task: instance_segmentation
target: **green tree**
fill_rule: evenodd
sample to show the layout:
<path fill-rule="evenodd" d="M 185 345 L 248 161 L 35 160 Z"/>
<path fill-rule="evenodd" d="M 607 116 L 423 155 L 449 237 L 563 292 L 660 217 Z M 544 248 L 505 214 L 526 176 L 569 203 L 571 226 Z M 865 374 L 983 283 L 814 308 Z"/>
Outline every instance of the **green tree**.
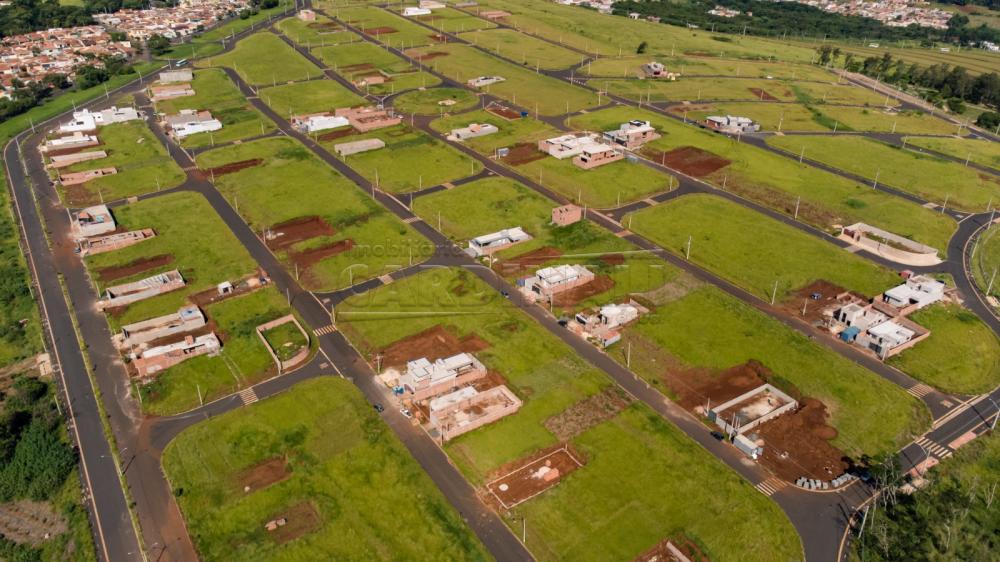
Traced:
<path fill-rule="evenodd" d="M 648 45 L 647 41 L 642 41 L 638 46 L 636 50 L 637 55 L 638 54 L 643 54 L 647 51 Z"/>

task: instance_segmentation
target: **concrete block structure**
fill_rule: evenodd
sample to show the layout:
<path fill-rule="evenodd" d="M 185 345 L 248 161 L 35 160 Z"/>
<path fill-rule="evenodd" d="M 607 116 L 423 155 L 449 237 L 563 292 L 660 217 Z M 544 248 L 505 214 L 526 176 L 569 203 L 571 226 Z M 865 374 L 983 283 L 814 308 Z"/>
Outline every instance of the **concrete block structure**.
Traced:
<path fill-rule="evenodd" d="M 625 155 L 623 151 L 613 146 L 599 144 L 586 147 L 582 150 L 580 154 L 573 159 L 573 164 L 580 168 L 587 170 L 615 162 L 623 159 Z"/>
<path fill-rule="evenodd" d="M 708 116 L 705 121 L 706 126 L 711 129 L 726 133 L 732 134 L 751 133 L 759 131 L 760 127 L 756 122 L 746 117 L 726 115 L 727 116 Z"/>
<path fill-rule="evenodd" d="M 575 318 L 576 322 L 568 324 L 567 328 L 589 340 L 596 342 L 600 347 L 605 348 L 619 341 L 621 337 L 620 329 L 638 319 L 641 315 L 650 312 L 646 308 L 631 300 L 627 303 L 605 305 L 599 308 L 596 313 L 584 311 L 577 314 Z"/>
<path fill-rule="evenodd" d="M 116 231 L 116 223 L 109 209 L 106 205 L 97 205 L 80 210 L 72 216 L 71 229 L 76 240 L 107 234 Z"/>
<path fill-rule="evenodd" d="M 58 177 L 60 182 L 63 186 L 69 186 L 82 184 L 97 178 L 117 174 L 117 169 L 114 167 L 107 167 L 87 171 L 62 174 Z"/>
<path fill-rule="evenodd" d="M 107 158 L 107 153 L 101 149 L 93 151 L 75 152 L 70 154 L 56 155 L 51 156 L 48 168 L 57 169 L 70 166 L 82 162 L 93 160 Z"/>
<path fill-rule="evenodd" d="M 607 141 L 630 150 L 641 147 L 644 144 L 653 140 L 660 138 L 660 136 L 652 126 L 649 121 L 637 120 L 631 120 L 621 125 L 618 129 L 605 132 L 603 136 Z"/>
<path fill-rule="evenodd" d="M 97 306 L 99 310 L 126 305 L 185 287 L 185 282 L 179 271 L 174 270 L 159 274 L 134 282 L 110 287 L 105 290 L 103 298 L 97 301 Z"/>
<path fill-rule="evenodd" d="M 257 326 L 256 332 L 276 364 L 278 369 L 278 373 L 282 374 L 295 367 L 307 359 L 310 354 L 309 335 L 293 314 L 289 314 Z M 265 335 L 266 331 L 273 329 L 284 324 L 291 324 L 295 326 L 305 341 L 305 345 L 292 356 L 285 360 L 280 359 L 278 355 L 278 350 L 273 348 Z"/>
<path fill-rule="evenodd" d="M 500 130 L 495 126 L 491 124 L 479 124 L 473 123 L 463 128 L 453 129 L 450 134 L 449 138 L 460 141 L 497 133 Z"/>
<path fill-rule="evenodd" d="M 152 378 L 155 374 L 194 357 L 209 354 L 216 354 L 221 348 L 221 342 L 214 333 L 210 333 L 196 337 L 188 336 L 181 341 L 148 349 L 142 352 L 133 358 L 133 364 L 140 379 L 146 381 Z"/>
<path fill-rule="evenodd" d="M 155 237 L 155 233 L 153 229 L 142 229 L 140 230 L 109 234 L 104 236 L 100 236 L 84 238 L 78 241 L 78 246 L 82 255 L 94 255 L 108 252 L 124 248 Z"/>
<path fill-rule="evenodd" d="M 533 238 L 520 227 L 514 227 L 474 238 L 469 241 L 467 251 L 471 256 L 476 257 L 487 256 L 521 242 L 527 241 Z"/>
<path fill-rule="evenodd" d="M 944 299 L 946 287 L 945 283 L 925 275 L 915 275 L 910 277 L 902 284 L 887 291 L 883 294 L 883 301 L 897 308 L 907 310 L 902 314 L 906 314 L 911 310 L 917 310 Z"/>
<path fill-rule="evenodd" d="M 468 353 L 460 354 L 430 362 L 426 358 L 422 358 L 408 362 L 406 371 L 399 379 L 399 384 L 412 399 L 419 400 L 430 398 L 449 391 L 457 387 L 467 385 L 486 376 L 487 371 L 484 365 L 474 356 Z"/>
<path fill-rule="evenodd" d="M 493 422 L 517 412 L 522 405 L 522 401 L 503 384 L 481 392 L 471 387 L 465 387 L 453 393 L 432 400 L 429 407 L 431 427 L 437 432 L 439 439 L 443 442 Z"/>
<path fill-rule="evenodd" d="M 385 142 L 380 139 L 372 138 L 338 144 L 334 145 L 334 151 L 341 156 L 345 156 L 380 149 L 385 147 Z"/>
<path fill-rule="evenodd" d="M 467 81 L 467 86 L 474 88 L 480 88 L 505 81 L 506 79 L 500 76 L 478 76 Z"/>
<path fill-rule="evenodd" d="M 855 223 L 841 229 L 840 238 L 874 253 L 903 264 L 919 266 L 936 265 L 941 262 L 936 249 L 890 232 L 864 223 Z"/>
<path fill-rule="evenodd" d="M 848 293 L 838 295 L 837 300 L 843 303 L 840 307 L 824 311 L 830 331 L 836 334 L 846 343 L 855 343 L 861 347 L 872 352 L 884 360 L 909 348 L 929 337 L 930 331 L 907 318 L 908 314 L 920 308 L 919 302 L 911 302 L 904 293 L 912 288 L 897 290 L 903 300 L 898 301 L 899 306 L 884 300 L 874 299 L 869 302 Z M 935 295 L 931 295 L 917 291 L 916 299 L 933 299 Z M 914 284 L 921 286 L 926 279 L 917 279 Z M 889 291 L 895 291 L 898 287 Z"/>
<path fill-rule="evenodd" d="M 174 69 L 160 72 L 158 78 L 159 83 L 163 84 L 182 83 L 190 83 L 193 79 L 193 71 L 190 69 Z"/>
<path fill-rule="evenodd" d="M 82 132 L 78 131 L 70 135 L 46 141 L 41 149 L 44 152 L 51 155 L 60 154 L 67 154 L 86 148 L 96 146 L 100 144 L 96 135 L 87 135 Z"/>
<path fill-rule="evenodd" d="M 158 101 L 195 95 L 194 89 L 187 83 L 178 83 L 174 84 L 166 84 L 152 85 L 149 89 L 150 97 L 152 101 Z"/>
<path fill-rule="evenodd" d="M 428 8 L 416 7 L 405 7 L 402 12 L 402 15 L 406 17 L 413 17 L 418 16 L 429 15 L 433 12 Z"/>
<path fill-rule="evenodd" d="M 163 121 L 170 129 L 175 137 L 181 139 L 199 133 L 216 131 L 221 129 L 223 125 L 219 120 L 214 118 L 209 111 L 199 111 L 191 109 L 180 110 L 178 114 L 166 116 Z"/>
<path fill-rule="evenodd" d="M 576 205 L 570 204 L 565 205 L 553 208 L 552 213 L 552 223 L 558 226 L 567 226 L 573 224 L 582 220 L 582 208 Z"/>
<path fill-rule="evenodd" d="M 154 340 L 196 330 L 206 325 L 206 318 L 200 309 L 193 305 L 181 307 L 178 312 L 123 326 L 121 332 L 114 336 L 113 342 L 118 349 L 128 349 L 145 344 Z"/>
<path fill-rule="evenodd" d="M 399 115 L 392 114 L 386 110 L 369 107 L 359 107 L 357 108 L 340 108 L 335 110 L 335 115 L 348 119 L 350 125 L 360 132 L 367 132 L 397 125 L 403 120 Z"/>
<path fill-rule="evenodd" d="M 726 434 L 734 437 L 742 435 L 764 423 L 798 407 L 798 401 L 769 383 L 766 383 L 758 387 L 710 408 L 706 415 Z M 752 447 L 744 442 L 745 447 L 738 447 L 746 454 L 754 458 L 764 451 L 755 441 Z"/>
<path fill-rule="evenodd" d="M 586 149 L 591 147 L 596 148 L 604 145 L 596 141 L 596 135 L 592 134 L 569 134 L 538 141 L 538 149 L 558 159 L 563 159 L 573 157 L 579 155 Z"/>
<path fill-rule="evenodd" d="M 869 328 L 857 338 L 857 343 L 863 347 L 872 351 L 884 360 L 912 347 L 929 336 L 930 331 L 904 317 L 900 316 L 891 320 L 885 321 Z"/>
<path fill-rule="evenodd" d="M 537 298 L 549 298 L 558 294 L 591 282 L 595 277 L 593 273 L 583 266 L 575 264 L 565 264 L 540 269 L 532 276 L 521 279 L 518 283 L 523 293 L 530 297 Z"/>
<path fill-rule="evenodd" d="M 350 123 L 346 117 L 336 116 L 328 112 L 315 113 L 291 116 L 291 124 L 302 133 L 311 133 L 336 128 L 349 126 Z"/>

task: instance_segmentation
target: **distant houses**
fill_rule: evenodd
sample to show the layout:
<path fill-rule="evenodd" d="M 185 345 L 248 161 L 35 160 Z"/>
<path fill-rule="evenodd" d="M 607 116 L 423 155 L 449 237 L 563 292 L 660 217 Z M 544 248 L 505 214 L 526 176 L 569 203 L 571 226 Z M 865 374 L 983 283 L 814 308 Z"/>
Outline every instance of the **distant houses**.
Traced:
<path fill-rule="evenodd" d="M 401 123 L 402 117 L 388 110 L 371 107 L 359 107 L 357 108 L 341 108 L 335 110 L 335 115 L 346 118 L 351 126 L 360 132 L 367 132 L 397 125 Z"/>

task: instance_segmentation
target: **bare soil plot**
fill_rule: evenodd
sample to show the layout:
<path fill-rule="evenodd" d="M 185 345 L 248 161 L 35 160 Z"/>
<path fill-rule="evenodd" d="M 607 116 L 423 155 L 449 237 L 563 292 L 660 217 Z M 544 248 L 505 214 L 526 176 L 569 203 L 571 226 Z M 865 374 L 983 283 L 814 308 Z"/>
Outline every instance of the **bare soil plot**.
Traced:
<path fill-rule="evenodd" d="M 338 31 L 344 28 L 339 24 L 334 22 L 314 22 L 307 24 L 307 28 L 319 30 L 324 31 Z"/>
<path fill-rule="evenodd" d="M 548 157 L 548 155 L 538 150 L 537 145 L 533 143 L 519 143 L 509 148 L 508 155 L 502 159 L 512 165 L 516 166 L 542 159 Z"/>
<path fill-rule="evenodd" d="M 487 107 L 487 111 L 507 120 L 513 120 L 521 118 L 521 114 L 507 107 L 499 106 Z"/>
<path fill-rule="evenodd" d="M 159 267 L 172 263 L 175 259 L 173 255 L 169 254 L 163 254 L 144 258 L 140 258 L 119 266 L 111 266 L 98 269 L 97 273 L 101 282 L 109 282 L 128 277 Z"/>
<path fill-rule="evenodd" d="M 220 176 L 237 172 L 244 169 L 258 166 L 263 163 L 263 159 L 259 158 L 252 159 L 235 162 L 205 170 L 205 174 Z"/>
<path fill-rule="evenodd" d="M 490 344 L 475 334 L 469 334 L 460 339 L 441 325 L 436 325 L 428 329 L 397 341 L 384 348 L 381 352 L 383 356 L 383 365 L 387 367 L 404 367 L 407 361 L 425 357 L 431 361 L 465 352 L 473 353 L 487 349 Z"/>
<path fill-rule="evenodd" d="M 329 257 L 348 251 L 354 247 L 354 241 L 351 239 L 346 239 L 318 247 L 290 253 L 291 260 L 301 268 L 306 269 L 319 262 Z"/>
<path fill-rule="evenodd" d="M 295 505 L 283 512 L 272 517 L 269 521 L 284 520 L 284 524 L 267 534 L 278 544 L 283 544 L 307 534 L 319 528 L 322 522 L 321 517 L 311 502 L 306 501 Z"/>
<path fill-rule="evenodd" d="M 568 441 L 587 430 L 613 417 L 632 402 L 631 397 L 623 392 L 619 387 L 612 386 L 599 393 L 574 404 L 562 412 L 545 420 L 543 426 L 561 441 Z"/>
<path fill-rule="evenodd" d="M 837 430 L 826 423 L 828 416 L 825 405 L 818 400 L 811 398 L 802 398 L 798 410 L 780 416 L 757 427 L 753 431 L 761 436 L 766 442 L 761 462 L 780 478 L 789 481 L 804 477 L 828 481 L 844 473 L 850 466 L 849 460 L 842 451 L 830 444 L 829 440 L 836 438 Z"/>
<path fill-rule="evenodd" d="M 327 141 L 352 135 L 356 132 L 353 128 L 346 128 L 338 130 L 331 131 L 318 136 L 318 141 Z"/>
<path fill-rule="evenodd" d="M 421 54 L 419 53 L 414 53 L 411 57 L 421 61 L 435 59 L 441 57 L 448 56 L 450 53 L 439 51 L 433 51 L 426 53 Z"/>
<path fill-rule="evenodd" d="M 625 258 L 623 254 L 617 253 L 613 253 L 611 254 L 606 254 L 602 255 L 599 259 L 608 265 L 613 266 L 621 265 L 625 263 Z"/>
<path fill-rule="evenodd" d="M 779 98 L 775 97 L 766 91 L 759 88 L 749 88 L 749 91 L 754 94 L 755 97 L 763 101 L 779 101 Z"/>
<path fill-rule="evenodd" d="M 268 247 L 274 249 L 282 249 L 301 241 L 316 237 L 334 234 L 334 230 L 330 224 L 321 217 L 313 215 L 300 217 L 277 224 L 270 228 L 267 243 Z"/>
<path fill-rule="evenodd" d="M 554 259 L 559 258 L 562 254 L 561 250 L 549 246 L 545 246 L 497 263 L 494 265 L 494 269 L 505 275 L 510 275 L 524 273 Z"/>
<path fill-rule="evenodd" d="M 14 502 L 0 504 L 0 534 L 16 543 L 37 546 L 51 537 L 65 533 L 68 529 L 67 523 L 62 515 L 55 511 L 49 503 L 26 500 L 21 500 Z"/>
<path fill-rule="evenodd" d="M 750 362 L 732 367 L 714 375 L 703 369 L 677 368 L 669 369 L 662 379 L 678 397 L 677 402 L 687 409 L 694 409 L 700 406 L 705 407 L 707 400 L 714 404 L 727 401 L 764 384 L 772 374 L 766 367 L 755 361 Z"/>
<path fill-rule="evenodd" d="M 837 303 L 836 296 L 848 291 L 842 287 L 824 280 L 817 280 L 797 290 L 782 304 L 781 308 L 794 315 L 814 325 L 818 325 L 823 322 L 822 310 L 829 306 Z M 852 293 L 861 298 L 866 299 L 868 298 L 857 293 Z M 811 297 L 815 294 L 819 294 L 818 300 Z"/>
<path fill-rule="evenodd" d="M 584 466 L 585 461 L 582 456 L 574 452 L 567 443 L 542 450 L 508 465 L 493 474 L 500 475 L 485 485 L 492 498 L 503 509 L 510 509 L 556 485 L 568 474 Z"/>
<path fill-rule="evenodd" d="M 573 306 L 590 297 L 608 291 L 614 287 L 615 283 L 611 277 L 604 275 L 597 275 L 593 280 L 585 284 L 571 289 L 558 294 L 553 298 L 553 305 L 566 307 Z"/>
<path fill-rule="evenodd" d="M 243 471 L 239 479 L 241 489 L 249 488 L 250 492 L 265 488 L 271 485 L 286 479 L 291 476 L 285 457 L 274 457 L 261 462 Z"/>
<path fill-rule="evenodd" d="M 644 148 L 640 152 L 652 160 L 668 166 L 685 174 L 695 177 L 704 177 L 729 165 L 731 161 L 705 150 L 691 146 L 674 149 L 665 153 L 652 148 Z"/>
<path fill-rule="evenodd" d="M 387 26 L 381 26 L 379 27 L 361 29 L 363 33 L 370 35 L 382 35 L 396 33 L 399 31 L 393 27 Z"/>

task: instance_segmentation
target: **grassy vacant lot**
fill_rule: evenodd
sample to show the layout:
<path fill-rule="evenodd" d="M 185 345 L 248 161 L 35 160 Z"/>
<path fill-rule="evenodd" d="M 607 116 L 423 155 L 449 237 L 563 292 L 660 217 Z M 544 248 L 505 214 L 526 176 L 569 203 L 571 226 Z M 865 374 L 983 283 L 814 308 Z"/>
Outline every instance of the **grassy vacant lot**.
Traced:
<path fill-rule="evenodd" d="M 213 287 L 226 280 L 235 280 L 253 272 L 256 267 L 255 262 L 202 196 L 191 193 L 176 193 L 119 207 L 114 210 L 115 218 L 120 227 L 130 230 L 152 228 L 157 232 L 156 237 L 138 244 L 115 251 L 88 257 L 86 263 L 99 290 L 107 287 L 144 278 L 157 273 L 178 269 L 187 282 L 186 288 L 130 305 L 122 315 L 107 317 L 112 327 L 116 329 L 122 325 L 177 311 L 184 303 L 187 296 Z M 174 257 L 170 263 L 131 276 L 110 281 L 101 279 L 100 269 L 130 264 L 138 260 L 165 255 Z"/>
<path fill-rule="evenodd" d="M 507 81 L 488 86 L 485 90 L 501 98 L 534 112 L 536 108 L 542 115 L 556 115 L 596 106 L 598 102 L 596 94 L 553 78 L 538 74 L 532 70 L 508 63 L 484 53 L 469 45 L 453 44 L 441 44 L 416 50 L 418 55 L 433 52 L 448 53 L 426 61 L 426 65 L 451 78 L 463 83 L 478 76 L 487 75 L 503 76 Z"/>
<path fill-rule="evenodd" d="M 436 115 L 459 112 L 475 107 L 479 100 L 472 92 L 463 89 L 443 87 L 408 92 L 393 99 L 392 105 L 398 111 L 404 113 L 414 113 L 422 115 Z M 452 100 L 456 103 L 449 106 L 439 105 L 440 101 Z"/>
<path fill-rule="evenodd" d="M 228 53 L 207 59 L 199 65 L 232 67 L 247 82 L 254 85 L 263 85 L 307 79 L 319 75 L 322 71 L 277 36 L 270 33 L 257 33 L 239 41 L 234 49 Z"/>
<path fill-rule="evenodd" d="M 930 337 L 889 360 L 890 364 L 935 387 L 951 393 L 974 394 L 985 392 L 995 387 L 1000 381 L 1000 340 L 977 316 L 956 304 L 937 304 L 917 312 L 909 318 L 932 331 Z"/>
<path fill-rule="evenodd" d="M 106 158 L 79 163 L 60 170 L 64 173 L 111 167 L 117 168 L 117 174 L 98 178 L 79 185 L 66 187 L 60 185 L 59 190 L 66 205 L 77 207 L 119 199 L 176 186 L 186 179 L 184 172 L 168 154 L 166 149 L 155 136 L 144 121 L 133 121 L 101 127 L 97 134 L 102 144 L 100 148 L 109 154 Z"/>
<path fill-rule="evenodd" d="M 776 281 L 778 298 L 815 280 L 824 280 L 867 295 L 875 295 L 898 283 L 898 276 L 893 272 L 829 243 L 727 200 L 709 195 L 692 194 L 635 213 L 631 216 L 632 230 L 648 238 L 669 251 L 684 256 L 690 236 L 690 260 L 741 286 L 762 299 L 769 300 Z"/>
<path fill-rule="evenodd" d="M 204 312 L 216 325 L 216 335 L 222 339 L 223 347 L 219 357 L 201 356 L 195 357 L 159 373 L 153 383 L 137 388 L 142 394 L 143 410 L 152 415 L 170 415 L 177 414 L 253 385 L 277 373 L 273 360 L 255 330 L 256 326 L 289 313 L 289 308 L 284 296 L 271 286 L 253 293 L 236 297 L 206 306 Z"/>
<path fill-rule="evenodd" d="M 796 535 L 778 508 L 647 407 L 635 403 L 613 418 L 588 429 L 570 440 L 587 458 L 587 465 L 563 480 L 558 486 L 519 506 L 506 520 L 511 527 L 520 529 L 519 515 L 528 517 L 528 543 L 539 560 L 588 560 L 629 559 L 682 528 L 715 560 L 790 560 L 801 556 Z M 339 310 L 340 326 L 363 352 L 369 354 L 397 340 L 442 323 L 460 337 L 473 333 L 491 345 L 476 356 L 507 379 L 507 386 L 525 401 L 518 413 L 450 441 L 444 449 L 473 484 L 481 484 L 490 471 L 558 441 L 543 425 L 543 421 L 611 385 L 605 375 L 586 364 L 571 350 L 465 270 L 436 270 L 417 275 L 346 301 Z M 415 311 L 434 307 L 435 315 L 413 315 L 402 303 L 412 304 Z M 685 497 L 683 502 L 663 502 L 664 497 Z M 761 548 L 744 549 L 747 543 Z"/>
<path fill-rule="evenodd" d="M 1000 270 L 1000 229 L 992 227 L 980 234 L 974 246 L 970 264 L 970 268 L 977 285 L 982 292 L 986 293 L 989 287 L 989 296 L 1000 296 L 1000 284 L 994 276 L 994 272 Z M 990 287 L 990 279 L 995 280 Z"/>
<path fill-rule="evenodd" d="M 290 359 L 300 350 L 308 345 L 308 342 L 297 326 L 290 322 L 286 322 L 263 332 L 263 336 L 267 341 L 269 345 L 281 361 L 286 361 Z"/>
<path fill-rule="evenodd" d="M 157 110 L 169 114 L 175 114 L 184 109 L 210 110 L 213 116 L 223 122 L 223 129 L 212 133 L 202 133 L 186 137 L 181 143 L 186 147 L 197 147 L 206 146 L 213 142 L 221 143 L 263 134 L 274 130 L 274 124 L 251 107 L 235 85 L 221 69 L 205 69 L 196 71 L 192 86 L 196 93 L 192 96 L 164 100 L 156 103 Z"/>
<path fill-rule="evenodd" d="M 589 86 L 616 94 L 632 100 L 648 99 L 654 102 L 719 100 L 738 101 L 768 101 L 770 96 L 781 101 L 800 101 L 810 103 L 824 101 L 828 103 L 870 104 L 881 105 L 885 99 L 859 87 L 824 83 L 779 81 L 756 78 L 681 78 L 675 81 L 604 79 L 592 79 L 587 82 Z"/>
<path fill-rule="evenodd" d="M 633 349 L 659 349 L 666 353 L 632 353 L 632 369 L 656 385 L 666 368 L 680 360 L 682 368 L 708 369 L 706 376 L 754 359 L 774 372 L 780 383 L 790 383 L 805 395 L 823 400 L 830 416 L 829 421 L 839 432 L 833 443 L 850 455 L 876 455 L 893 451 L 927 428 L 931 420 L 922 404 L 900 388 L 797 332 L 713 287 L 705 286 L 660 305 L 653 313 L 642 318 L 635 327 L 626 330 L 625 337 L 633 342 Z M 623 346 L 612 352 L 612 356 L 624 363 Z M 876 419 L 871 412 L 880 412 Z"/>
<path fill-rule="evenodd" d="M 164 454 L 164 469 L 174 490 L 201 559 L 208 561 L 240 559 L 245 561 L 385 558 L 390 559 L 416 559 L 433 552 L 435 557 L 454 560 L 488 560 L 488 554 L 404 447 L 351 384 L 338 378 L 327 377 L 300 383 L 278 396 L 191 427 L 171 442 Z M 298 539 L 282 543 L 264 529 L 265 522 L 281 516 L 299 504 L 311 505 L 317 515 L 314 528 L 306 530 Z M 242 486 L 252 468 L 275 459 L 283 461 L 286 479 L 245 493 Z M 289 526 L 301 523 L 289 517 Z"/>
<path fill-rule="evenodd" d="M 314 22 L 305 22 L 296 17 L 285 18 L 276 24 L 277 29 L 297 44 L 310 47 L 341 40 L 345 35 L 343 29 L 325 29 L 321 27 L 333 23 L 330 19 L 322 15 L 317 14 Z"/>
<path fill-rule="evenodd" d="M 335 144 L 370 138 L 379 138 L 385 142 L 385 148 L 347 156 L 345 162 L 371 182 L 376 183 L 380 189 L 393 193 L 405 193 L 456 180 L 478 173 L 482 168 L 481 164 L 450 146 L 420 131 L 403 124 L 363 134 L 339 138 L 324 142 L 325 146 L 332 151 Z"/>
<path fill-rule="evenodd" d="M 479 29 L 491 29 L 496 27 L 495 23 L 488 21 L 453 8 L 444 8 L 442 9 L 435 9 L 430 15 L 424 16 L 418 16 L 413 18 L 442 31 L 450 33 L 457 33 Z"/>
<path fill-rule="evenodd" d="M 563 263 L 583 264 L 597 274 L 608 275 L 614 282 L 613 289 L 586 299 L 577 308 L 603 304 L 623 298 L 630 294 L 654 290 L 676 276 L 676 269 L 650 254 L 627 254 L 636 247 L 586 221 L 566 227 L 557 227 L 550 224 L 553 202 L 518 182 L 504 178 L 488 178 L 415 199 L 413 206 L 415 213 L 434 226 L 440 217 L 441 231 L 464 246 L 468 239 L 514 226 L 521 227 L 534 238 L 499 252 L 496 256 L 502 260 L 513 257 L 544 247 L 557 248 L 562 256 L 534 265 L 539 267 Z M 604 261 L 602 255 L 626 252 L 623 263 L 613 266 Z M 505 270 L 501 263 L 500 270 L 505 277 L 515 278 L 527 275 L 525 270 Z"/>
<path fill-rule="evenodd" d="M 461 34 L 462 38 L 492 53 L 520 63 L 530 68 L 538 67 L 543 69 L 554 70 L 566 68 L 582 61 L 583 55 L 565 48 L 510 29 L 493 29 L 491 30 L 474 31 Z"/>
<path fill-rule="evenodd" d="M 804 149 L 806 157 L 873 180 L 877 173 L 880 182 L 941 205 L 947 197 L 949 207 L 972 212 L 982 212 L 992 200 L 1000 201 L 1000 178 L 987 176 L 956 162 L 929 155 L 920 154 L 869 139 L 843 136 L 786 136 L 768 138 L 767 143 L 797 155 Z"/>
<path fill-rule="evenodd" d="M 410 48 L 434 43 L 431 37 L 434 32 L 395 14 L 377 7 L 353 7 L 339 9 L 332 15 L 384 43 L 397 48 Z"/>
<path fill-rule="evenodd" d="M 651 58 L 647 55 L 635 55 L 616 58 L 604 58 L 596 60 L 580 69 L 580 73 L 598 77 L 636 77 L 644 64 L 656 59 L 667 67 L 669 71 L 682 73 L 680 80 L 687 80 L 685 77 L 710 76 L 752 77 L 763 78 L 770 76 L 776 79 L 791 80 L 814 80 L 826 82 L 836 82 L 835 75 L 817 66 L 803 64 L 777 63 L 756 60 L 734 59 L 723 59 L 715 57 L 673 56 L 660 56 Z"/>
<path fill-rule="evenodd" d="M 493 154 L 497 148 L 508 147 L 521 143 L 534 143 L 542 139 L 558 136 L 563 133 L 543 122 L 530 117 L 508 120 L 488 111 L 481 110 L 442 118 L 432 122 L 432 127 L 439 132 L 448 134 L 453 129 L 464 127 L 472 123 L 488 123 L 494 125 L 499 129 L 497 133 L 464 141 L 462 142 L 482 154 Z"/>
<path fill-rule="evenodd" d="M 625 159 L 590 170 L 584 170 L 573 164 L 570 158 L 559 160 L 553 157 L 547 156 L 545 158 L 522 164 L 515 167 L 517 171 L 574 201 L 576 203 L 594 208 L 611 208 L 661 192 L 667 191 L 678 184 L 669 174 L 639 163 L 632 163 Z"/>
<path fill-rule="evenodd" d="M 420 257 L 424 241 L 415 231 L 390 214 L 294 140 L 277 137 L 226 147 L 201 154 L 197 157 L 198 166 L 207 168 L 258 158 L 263 160 L 261 165 L 216 177 L 216 185 L 231 201 L 236 200 L 240 211 L 251 227 L 257 232 L 300 217 L 319 216 L 333 228 L 332 233 L 302 240 L 276 252 L 291 272 L 302 252 L 348 240 L 353 241 L 353 248 L 329 255 L 302 267 L 300 282 L 310 290 L 332 290 L 381 275 L 408 263 L 411 249 L 415 259 Z"/>
<path fill-rule="evenodd" d="M 365 100 L 334 81 L 327 79 L 281 85 L 274 87 L 261 89 L 259 95 L 273 110 L 283 116 L 288 116 L 297 114 L 330 111 L 339 108 L 363 105 Z"/>
<path fill-rule="evenodd" d="M 599 111 L 569 119 L 569 124 L 577 129 L 608 130 L 625 121 L 638 118 L 650 120 L 663 136 L 647 145 L 657 152 L 693 146 L 732 161 L 729 165 L 701 179 L 718 187 L 722 187 L 789 215 L 793 215 L 797 200 L 800 201 L 799 220 L 833 232 L 832 225 L 865 222 L 935 247 L 943 253 L 956 226 L 950 217 L 871 189 L 870 185 L 862 185 L 787 158 L 717 134 L 680 123 L 652 112 L 622 107 Z"/>
<path fill-rule="evenodd" d="M 841 128 L 846 127 L 858 131 L 891 132 L 911 134 L 957 134 L 958 126 L 930 114 L 914 110 L 895 112 L 887 112 L 879 108 L 864 108 L 825 105 L 816 107 L 830 124 L 838 122 Z"/>
<path fill-rule="evenodd" d="M 1000 145 L 989 140 L 950 138 L 920 137 L 907 137 L 906 141 L 908 146 L 921 147 L 952 156 L 963 160 L 967 158 L 972 162 L 1000 170 Z"/>
<path fill-rule="evenodd" d="M 388 94 L 409 89 L 434 86 L 440 83 L 439 79 L 431 74 L 417 69 L 408 62 L 384 49 L 367 42 L 356 42 L 340 45 L 316 48 L 312 51 L 329 66 L 346 79 L 358 83 L 365 77 L 381 73 L 389 78 L 385 83 L 366 86 L 366 90 L 377 95 Z"/>

